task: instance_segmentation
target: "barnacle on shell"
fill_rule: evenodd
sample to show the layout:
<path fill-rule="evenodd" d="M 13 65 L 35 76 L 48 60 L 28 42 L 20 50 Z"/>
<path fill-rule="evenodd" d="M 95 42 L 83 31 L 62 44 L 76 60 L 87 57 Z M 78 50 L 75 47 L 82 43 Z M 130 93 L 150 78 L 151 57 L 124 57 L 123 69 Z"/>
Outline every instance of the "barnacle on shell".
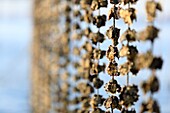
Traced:
<path fill-rule="evenodd" d="M 106 66 L 104 65 L 106 64 L 100 65 L 97 63 L 93 63 L 90 70 L 90 74 L 93 75 L 97 75 L 99 73 L 103 71 L 104 72 Z"/>
<path fill-rule="evenodd" d="M 108 20 L 109 20 L 113 17 L 115 19 L 119 19 L 120 17 L 119 13 L 120 9 L 120 7 L 112 7 L 109 11 L 108 16 Z"/>
<path fill-rule="evenodd" d="M 149 67 L 151 64 L 153 60 L 153 56 L 151 52 L 152 51 L 147 51 L 147 52 L 142 54 L 138 54 L 134 61 L 134 62 L 138 69 L 149 68 Z"/>
<path fill-rule="evenodd" d="M 90 11 L 86 9 L 85 12 L 85 14 L 80 16 L 80 20 L 86 22 L 86 23 L 90 23 L 91 22 L 93 17 L 92 18 L 93 14 L 92 16 L 92 11 Z"/>
<path fill-rule="evenodd" d="M 107 68 L 107 71 L 110 76 L 119 76 L 120 72 L 119 74 L 117 64 L 114 60 L 114 62 L 110 62 Z"/>
<path fill-rule="evenodd" d="M 147 26 L 147 28 L 139 33 L 138 35 L 138 39 L 143 41 L 150 40 L 151 42 L 155 42 L 153 41 L 158 37 L 159 29 L 152 25 L 148 25 L 150 26 Z"/>
<path fill-rule="evenodd" d="M 106 15 L 101 15 L 93 17 L 93 24 L 97 26 L 97 28 L 99 28 L 103 26 L 105 26 L 106 20 Z"/>
<path fill-rule="evenodd" d="M 161 69 L 163 64 L 163 61 L 161 57 L 154 57 L 150 66 L 148 67 L 151 69 Z"/>
<path fill-rule="evenodd" d="M 92 107 L 93 108 L 97 108 L 99 106 L 103 105 L 104 100 L 106 100 L 101 96 L 103 95 L 99 95 L 95 94 L 92 98 L 90 102 L 90 103 Z"/>
<path fill-rule="evenodd" d="M 128 62 L 125 63 L 119 66 L 119 71 L 121 75 L 127 75 L 130 71 L 132 67 L 133 63 L 128 61 Z"/>
<path fill-rule="evenodd" d="M 146 6 L 147 18 L 149 22 L 155 21 L 154 20 L 156 16 L 156 12 L 157 10 L 162 11 L 162 7 L 160 3 L 155 1 L 148 1 L 146 2 Z"/>
<path fill-rule="evenodd" d="M 78 84 L 76 88 L 77 88 L 77 89 L 82 95 L 87 96 L 93 92 L 94 92 L 94 89 L 93 88 L 90 84 L 82 82 Z"/>
<path fill-rule="evenodd" d="M 104 101 L 104 105 L 106 109 L 112 108 L 113 109 L 118 108 L 116 109 L 121 109 L 121 106 L 120 106 L 118 97 L 114 96 L 111 96 Z"/>
<path fill-rule="evenodd" d="M 158 102 L 152 98 L 149 98 L 147 102 L 143 102 L 141 106 L 140 113 L 146 113 L 144 112 L 155 113 L 160 113 L 160 108 Z"/>
<path fill-rule="evenodd" d="M 92 1 L 93 0 L 80 0 L 80 6 L 84 9 L 86 9 L 91 5 Z"/>
<path fill-rule="evenodd" d="M 88 52 L 91 53 L 93 49 L 93 48 L 90 42 L 86 41 L 84 44 L 83 46 L 82 44 L 82 48 Z"/>
<path fill-rule="evenodd" d="M 115 57 L 119 58 L 119 55 L 117 47 L 115 47 L 111 45 L 110 45 L 106 53 L 106 57 L 110 60 L 108 61 L 112 61 L 116 58 Z"/>
<path fill-rule="evenodd" d="M 107 30 L 106 34 L 108 38 L 113 40 L 115 47 L 118 43 L 118 39 L 120 35 L 120 29 L 118 28 L 114 28 L 114 26 L 112 26 Z"/>
<path fill-rule="evenodd" d="M 129 86 L 125 86 L 123 87 L 119 96 L 120 98 L 120 104 L 126 106 L 126 107 L 130 106 L 134 104 L 134 102 L 137 102 L 139 97 L 138 92 L 138 87 L 136 85 L 133 85 Z"/>
<path fill-rule="evenodd" d="M 104 88 L 106 92 L 113 94 L 117 93 L 115 92 L 120 92 L 121 88 L 119 84 L 118 84 L 116 80 L 111 79 L 108 83 L 105 84 Z"/>
<path fill-rule="evenodd" d="M 106 52 L 103 50 L 98 49 L 94 49 L 92 54 L 91 58 L 96 59 L 102 59 L 105 55 Z"/>
<path fill-rule="evenodd" d="M 129 42 L 136 41 L 136 32 L 133 28 L 133 30 L 129 30 L 129 29 L 125 31 L 122 35 L 120 39 L 121 43 L 122 42 L 125 40 L 127 40 Z"/>
<path fill-rule="evenodd" d="M 135 19 L 136 21 L 136 10 L 134 8 L 131 8 L 127 9 L 120 9 L 119 13 L 121 18 L 123 19 L 126 24 L 131 25 L 132 24 Z"/>
<path fill-rule="evenodd" d="M 104 81 L 98 78 L 94 78 L 93 81 L 94 87 L 97 89 L 101 88 L 101 87 L 104 83 Z"/>
<path fill-rule="evenodd" d="M 148 79 L 148 80 L 143 82 L 142 85 L 142 89 L 144 93 L 146 93 L 150 91 L 152 94 L 158 91 L 160 86 L 159 83 L 159 82 L 158 78 L 154 75 L 152 76 Z"/>
<path fill-rule="evenodd" d="M 105 40 L 105 38 L 103 34 L 99 32 L 95 33 L 93 33 L 91 32 L 89 36 L 92 41 L 92 43 L 96 45 L 98 42 L 101 43 Z"/>
<path fill-rule="evenodd" d="M 128 46 L 123 45 L 120 51 L 119 56 L 121 57 L 125 57 L 126 56 L 127 57 L 129 61 L 134 61 L 134 60 L 136 57 L 138 53 L 138 51 L 136 47 L 135 46 L 131 46 L 127 45 Z"/>

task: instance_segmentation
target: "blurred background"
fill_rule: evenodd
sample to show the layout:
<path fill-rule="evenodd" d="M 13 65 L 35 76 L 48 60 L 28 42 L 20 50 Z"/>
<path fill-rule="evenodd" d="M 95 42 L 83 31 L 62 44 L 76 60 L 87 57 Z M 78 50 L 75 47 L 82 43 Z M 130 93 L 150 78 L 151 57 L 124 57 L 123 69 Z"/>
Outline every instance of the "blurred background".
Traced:
<path fill-rule="evenodd" d="M 30 78 L 31 70 L 31 50 L 33 26 L 33 19 L 32 15 L 33 5 L 33 0 L 0 0 L 0 113 L 31 113 L 30 102 L 30 94 L 31 88 L 30 90 L 31 84 Z M 161 81 L 161 87 L 160 92 L 155 95 L 159 101 L 161 108 L 162 113 L 170 113 L 170 78 L 169 74 L 170 64 L 170 50 L 169 52 L 170 46 L 170 13 L 169 0 L 159 0 L 163 5 L 163 13 L 158 13 L 158 17 L 156 21 L 156 26 L 161 29 L 158 40 L 156 40 L 154 47 L 154 54 L 163 57 L 164 63 L 162 70 L 158 71 L 157 74 Z M 138 22 L 134 26 L 137 30 L 141 30 L 145 28 L 147 24 L 146 19 L 144 4 L 145 0 L 139 0 L 137 7 L 138 11 Z M 140 75 L 149 75 L 144 70 Z M 137 80 L 141 79 L 144 76 L 141 76 L 136 79 Z M 140 47 L 143 48 L 143 45 L 141 43 Z"/>
<path fill-rule="evenodd" d="M 30 66 L 31 62 L 30 55 L 30 51 L 32 35 L 32 30 L 33 26 L 32 19 L 32 0 L 0 0 L 0 113 L 30 113 L 29 99 L 30 93 Z"/>

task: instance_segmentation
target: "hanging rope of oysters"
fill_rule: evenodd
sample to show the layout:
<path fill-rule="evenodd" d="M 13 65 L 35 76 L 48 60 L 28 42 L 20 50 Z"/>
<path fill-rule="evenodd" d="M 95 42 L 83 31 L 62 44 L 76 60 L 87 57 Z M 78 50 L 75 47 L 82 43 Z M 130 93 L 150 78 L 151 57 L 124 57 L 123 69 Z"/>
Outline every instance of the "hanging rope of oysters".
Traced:
<path fill-rule="evenodd" d="M 110 0 L 110 4 L 114 5 L 113 6 L 110 10 L 109 12 L 108 19 L 110 20 L 112 17 L 113 21 L 113 25 L 107 30 L 106 34 L 108 38 L 112 40 L 113 44 L 109 46 L 109 47 L 106 53 L 106 57 L 109 59 L 109 63 L 106 70 L 107 70 L 108 75 L 109 75 L 113 78 L 107 83 L 106 83 L 104 87 L 106 92 L 110 94 L 110 96 L 104 101 L 104 105 L 106 109 L 108 109 L 110 108 L 111 110 L 106 111 L 109 112 L 113 113 L 115 108 L 116 109 L 121 110 L 122 107 L 121 107 L 119 98 L 115 95 L 121 92 L 121 88 L 116 79 L 115 80 L 115 76 L 119 76 L 121 74 L 118 71 L 118 64 L 115 59 L 119 59 L 119 55 L 118 46 L 117 48 L 120 33 L 120 29 L 116 27 L 116 23 L 115 21 L 119 19 L 119 17 L 120 1 Z"/>
<path fill-rule="evenodd" d="M 69 67 L 70 63 L 70 41 L 71 23 L 71 17 L 70 19 L 71 9 L 70 4 L 68 4 L 68 1 L 60 1 L 60 6 L 57 8 L 62 8 L 57 10 L 59 10 L 60 19 L 59 17 L 57 17 L 61 20 L 56 23 L 59 24 L 60 28 L 60 30 L 57 36 L 55 37 L 58 37 L 58 40 L 57 40 L 53 43 L 56 45 L 55 49 L 57 49 L 55 54 L 58 54 L 58 61 L 56 62 L 59 67 L 56 74 L 57 74 L 57 78 L 58 80 L 56 81 L 57 87 L 57 92 L 54 94 L 58 96 L 57 100 L 59 101 L 57 103 L 53 103 L 54 108 L 52 110 L 59 113 L 65 113 L 70 112 L 69 108 L 70 102 L 69 96 L 70 82 L 69 83 L 70 75 Z M 54 36 L 54 34 L 52 34 L 50 38 L 52 39 L 52 36 Z M 56 41 L 60 40 L 60 43 L 59 43 Z M 53 56 L 52 54 L 51 58 Z M 64 10 L 61 10 L 62 9 Z"/>
<path fill-rule="evenodd" d="M 80 25 L 80 20 L 81 14 L 80 1 L 78 0 L 74 0 L 76 1 L 72 1 L 72 8 L 73 6 L 72 13 L 72 18 L 73 22 L 72 29 L 72 40 L 71 38 L 72 42 L 72 47 L 71 45 L 72 50 L 73 51 L 71 51 L 73 55 L 72 56 L 72 65 L 75 71 L 74 72 L 72 76 L 72 78 L 74 82 L 73 84 L 72 82 L 72 89 L 73 94 L 69 94 L 74 97 L 71 99 L 71 103 L 70 103 L 73 107 L 74 105 L 74 109 L 71 110 L 71 113 L 75 113 L 80 112 L 81 109 L 80 109 L 79 105 L 82 100 L 82 99 L 79 95 L 80 91 L 81 90 L 77 87 L 78 83 L 82 77 L 81 74 L 82 76 L 82 70 L 84 69 L 82 69 L 80 61 L 81 57 L 80 58 L 81 54 L 80 46 L 79 44 L 82 40 L 81 41 L 82 37 L 82 33 Z"/>
<path fill-rule="evenodd" d="M 162 67 L 163 61 L 161 57 L 154 56 L 153 53 L 153 49 L 154 42 L 158 37 L 159 30 L 156 26 L 155 28 L 154 22 L 156 17 L 157 11 L 162 11 L 162 8 L 160 3 L 155 1 L 156 0 L 150 0 L 146 2 L 146 5 L 147 19 L 149 23 L 145 30 L 141 31 L 139 34 L 139 39 L 142 41 L 150 41 L 151 43 L 151 50 L 148 51 L 144 54 L 139 54 L 138 56 L 138 60 L 137 64 L 139 67 L 137 68 L 146 68 L 150 69 L 152 73 L 149 79 L 145 81 L 142 82 L 142 87 L 144 94 L 149 93 L 150 93 L 150 95 L 149 99 L 144 101 L 141 106 L 141 113 L 147 112 L 152 113 L 160 113 L 160 110 L 158 102 L 153 98 L 153 94 L 159 91 L 160 84 L 159 81 L 158 77 L 156 75 L 156 70 L 161 69 Z"/>
<path fill-rule="evenodd" d="M 147 68 L 151 69 L 152 75 L 150 79 L 142 83 L 142 88 L 145 93 L 151 92 L 150 99 L 142 104 L 141 113 L 146 111 L 151 112 L 160 112 L 158 104 L 153 98 L 153 93 L 157 92 L 159 88 L 159 82 L 156 76 L 156 69 L 161 69 L 162 65 L 162 58 L 153 56 L 153 45 L 154 41 L 158 36 L 159 29 L 154 26 L 153 22 L 156 16 L 156 10 L 161 10 L 161 6 L 158 2 L 152 1 L 147 1 L 147 10 L 149 25 L 146 29 L 139 34 L 139 40 L 146 41 L 148 40 L 152 42 L 152 46 L 151 50 L 144 54 L 138 54 L 138 50 L 133 44 L 136 40 L 137 34 L 135 30 L 130 26 L 136 18 L 136 10 L 130 4 L 135 4 L 138 0 L 109 0 L 112 7 L 109 11 L 108 19 L 114 22 L 107 31 L 106 36 L 114 43 L 108 47 L 108 51 L 101 50 L 100 43 L 102 46 L 105 39 L 105 34 L 102 33 L 101 28 L 102 27 L 106 26 L 107 16 L 102 13 L 102 9 L 108 7 L 108 1 L 106 0 L 64 0 L 54 0 L 57 2 L 60 13 L 53 14 L 53 16 L 59 18 L 59 21 L 54 20 L 47 14 L 48 10 L 53 10 L 45 6 L 50 0 L 46 1 L 41 4 L 41 1 L 36 2 L 42 5 L 38 11 L 42 13 L 37 13 L 39 26 L 37 26 L 38 32 L 37 38 L 41 38 L 38 41 L 39 45 L 37 50 L 40 55 L 36 58 L 40 60 L 37 61 L 38 76 L 34 83 L 39 86 L 34 88 L 37 98 L 35 97 L 37 101 L 34 108 L 39 110 L 35 113 L 43 113 L 48 111 L 51 103 L 57 113 L 90 113 L 88 112 L 97 113 L 105 113 L 105 110 L 101 109 L 103 104 L 107 110 L 106 113 L 114 112 L 117 109 L 123 113 L 133 113 L 137 112 L 131 107 L 138 99 L 138 87 L 135 85 L 131 85 L 130 80 L 131 74 L 136 75 L 140 69 Z M 100 74 L 105 71 L 105 65 L 100 62 L 105 56 L 109 59 L 109 63 L 106 69 L 109 76 L 111 76 L 111 80 L 103 86 L 110 96 L 105 99 L 101 93 L 101 89 L 104 83 Z M 57 89 L 55 94 L 57 98 L 54 104 L 49 100 L 50 96 L 49 83 L 50 85 L 53 79 L 54 83 L 56 78 Z M 124 33 L 120 38 L 120 29 L 116 27 L 116 20 L 119 20 L 121 17 L 128 26 L 128 28 Z M 57 76 L 49 80 L 49 63 L 51 68 L 53 63 L 57 63 L 58 67 L 57 70 Z M 121 88 L 116 79 L 120 75 L 126 75 L 127 79 L 127 85 Z M 55 22 L 57 23 L 60 31 L 58 34 L 50 34 L 49 26 L 55 26 Z M 58 39 L 55 42 L 55 47 L 51 45 L 52 37 L 51 35 L 57 35 Z M 128 60 L 124 64 L 118 65 L 120 57 L 124 57 Z M 73 62 L 75 73 L 70 66 L 70 57 L 74 54 Z M 75 74 L 74 78 L 75 82 L 70 84 L 70 76 L 73 72 Z M 55 59 L 54 57 L 54 62 L 49 62 L 49 58 L 52 58 L 54 54 L 57 54 Z M 120 50 L 118 49 L 119 41 L 121 42 L 122 46 Z M 73 94 L 70 94 L 70 87 L 73 87 Z M 43 22 L 50 22 L 50 24 L 46 24 Z M 66 4 L 64 8 L 63 7 L 64 2 Z M 94 32 L 95 30 L 97 27 L 98 31 Z M 57 50 L 50 51 L 55 48 Z M 71 95 L 75 95 L 73 99 Z M 72 104 L 74 108 L 72 111 Z M 72 39 L 69 38 L 73 35 Z M 73 3 L 75 7 L 73 9 Z M 74 49 L 70 51 L 72 47 Z M 47 65 L 44 68 L 43 65 Z M 60 40 L 60 43 L 57 41 Z"/>
<path fill-rule="evenodd" d="M 34 107 L 34 111 L 32 111 L 36 113 L 40 112 L 44 113 L 49 111 L 51 103 L 50 96 L 50 84 L 49 74 L 48 74 L 50 67 L 49 69 L 50 62 L 49 57 L 50 53 L 49 48 L 50 48 L 49 39 L 48 35 L 50 31 L 49 27 L 50 25 L 50 21 L 47 20 L 50 18 L 50 11 L 48 10 L 46 10 L 47 9 L 49 8 L 49 2 L 45 2 L 48 4 L 40 4 L 40 1 L 35 1 L 36 6 L 34 18 L 35 18 L 35 25 L 36 31 L 38 31 L 34 38 L 37 40 L 38 40 L 35 45 L 36 46 L 35 49 L 39 49 L 37 51 L 38 56 L 37 54 L 36 58 L 37 56 L 37 72 L 35 76 L 38 78 L 37 83 L 34 83 L 39 87 L 35 87 L 37 88 L 32 90 L 38 90 L 35 96 L 39 97 L 38 98 L 37 102 L 38 101 L 37 105 L 33 106 Z M 46 11 L 47 12 L 40 12 L 45 6 L 45 8 Z M 45 29 L 40 29 L 43 27 Z M 46 14 L 46 17 L 43 15 Z M 39 48 L 36 48 L 37 47 Z"/>
<path fill-rule="evenodd" d="M 128 43 L 132 42 L 136 40 L 136 32 L 135 30 L 131 30 L 130 26 L 136 18 L 136 11 L 135 9 L 130 7 L 130 4 L 134 4 L 138 1 L 131 0 L 127 1 L 122 0 L 124 1 L 112 1 L 112 2 L 114 5 L 113 9 L 110 10 L 114 13 L 109 13 L 111 14 L 115 17 L 113 18 L 116 19 L 122 18 L 127 25 L 128 23 L 128 28 L 123 34 L 120 39 L 120 40 L 123 44 L 121 50 L 120 48 L 120 52 L 118 52 L 118 49 L 114 49 L 114 54 L 119 60 L 119 57 L 127 57 L 127 62 L 119 66 L 119 69 L 117 63 L 114 63 L 114 65 L 112 65 L 112 67 L 111 71 L 115 70 L 116 76 L 119 74 L 122 75 L 127 75 L 127 86 L 125 86 L 122 88 L 119 87 L 121 86 L 116 83 L 118 82 L 115 82 L 115 90 L 116 88 L 119 94 L 120 92 L 119 98 L 121 99 L 115 99 L 117 100 L 116 104 L 118 108 L 119 109 L 120 109 L 122 113 L 131 112 L 135 112 L 135 110 L 133 109 L 129 110 L 129 107 L 133 105 L 134 105 L 135 102 L 137 102 L 139 96 L 138 95 L 138 87 L 135 85 L 129 85 L 129 73 L 135 74 L 137 73 L 134 67 L 133 63 L 136 56 L 138 52 L 136 47 Z M 115 19 L 114 22 L 114 26 L 112 29 L 108 30 L 107 34 L 112 33 L 113 30 L 114 35 L 107 36 L 111 38 L 113 38 L 110 36 L 114 36 L 114 41 L 113 45 L 117 45 L 118 43 L 118 41 L 120 29 L 116 28 L 115 27 Z M 119 7 L 120 4 L 127 5 L 128 5 L 128 9 L 124 9 Z M 119 5 L 116 7 L 115 3 Z M 124 44 L 126 41 L 126 45 Z M 111 16 L 110 14 L 109 16 Z"/>
<path fill-rule="evenodd" d="M 127 79 L 127 86 L 124 86 L 122 89 L 120 86 L 114 78 L 114 76 L 125 75 L 127 75 L 127 78 L 129 78 L 129 72 L 135 73 L 134 72 L 132 69 L 132 65 L 134 61 L 133 61 L 136 56 L 138 52 L 135 46 L 129 45 L 129 42 L 134 41 L 135 41 L 136 36 L 136 32 L 135 31 L 130 29 L 130 26 L 136 18 L 136 13 L 134 8 L 130 8 L 130 3 L 133 4 L 137 2 L 135 1 L 125 1 L 111 0 L 110 3 L 113 4 L 113 8 L 109 11 L 109 18 L 110 20 L 113 16 L 113 24 L 107 32 L 106 34 L 109 38 L 113 40 L 113 45 L 109 46 L 109 48 L 107 52 L 107 56 L 110 61 L 109 65 L 107 68 L 108 73 L 111 77 L 112 75 L 112 80 L 107 83 L 105 87 L 106 91 L 111 93 L 112 95 L 112 96 L 105 100 L 105 107 L 107 108 L 111 108 L 111 112 L 113 112 L 113 109 L 117 108 L 117 109 L 121 110 L 122 113 L 129 112 L 135 112 L 135 110 L 133 109 L 129 110 L 128 107 L 132 106 L 138 99 L 138 87 L 135 85 L 129 85 L 129 79 Z M 126 47 L 124 44 L 122 47 L 119 53 L 117 46 L 118 45 L 118 41 L 120 32 L 120 29 L 115 27 L 115 20 L 121 18 L 122 18 L 127 25 L 128 23 L 128 30 L 121 36 L 120 41 L 123 43 L 125 41 L 127 42 Z M 115 60 L 115 58 L 116 56 L 119 60 L 119 57 L 127 57 L 128 61 L 118 67 L 118 65 Z M 120 8 L 120 4 L 128 5 L 128 9 L 126 9 Z M 117 91 L 118 95 L 120 92 L 119 98 L 115 96 L 113 96 Z"/>
<path fill-rule="evenodd" d="M 51 1 L 51 6 L 50 8 L 52 13 L 50 18 L 49 20 L 51 24 L 52 29 L 50 37 L 49 37 L 51 41 L 50 40 L 51 44 L 50 45 L 52 46 L 50 50 L 51 52 L 50 60 L 51 58 L 52 60 L 50 67 L 51 65 L 51 72 L 50 70 L 51 78 L 50 76 L 51 80 L 50 82 L 51 86 L 51 112 L 56 112 L 60 113 L 62 110 L 62 100 L 64 100 L 60 98 L 62 94 L 61 95 L 62 89 L 61 82 L 59 81 L 63 80 L 64 76 L 66 79 L 66 75 L 67 77 L 68 73 L 62 73 L 63 74 L 62 77 L 60 72 L 58 71 L 61 70 L 63 66 L 59 63 L 61 59 L 63 52 L 63 50 L 61 50 L 62 46 L 63 45 L 58 44 L 56 44 L 61 38 L 61 44 L 64 43 L 62 37 L 64 37 L 64 31 L 58 28 L 62 25 L 59 24 L 62 22 L 61 17 L 64 18 L 65 15 L 61 15 L 63 14 L 61 10 L 60 9 L 62 6 L 62 2 L 61 0 L 57 0 L 55 1 Z M 67 45 L 67 43 L 69 42 L 65 41 Z M 60 15 L 60 19 L 59 17 Z"/>
<path fill-rule="evenodd" d="M 87 53 L 92 51 L 92 47 L 90 43 L 86 40 L 86 42 L 84 37 L 88 37 L 90 31 L 89 29 L 83 30 L 82 31 L 81 25 L 84 21 L 88 23 L 85 24 L 88 24 L 89 22 L 89 17 L 91 17 L 87 11 L 86 10 L 84 14 L 83 11 L 87 8 L 85 7 L 89 7 L 89 3 L 83 3 L 83 1 L 82 1 L 77 0 L 73 1 L 74 6 L 73 13 L 73 18 L 76 18 L 73 20 L 75 20 L 73 24 L 73 31 L 74 33 L 72 34 L 73 42 L 73 55 L 74 53 L 73 64 L 75 69 L 75 73 L 74 74 L 73 79 L 75 82 L 75 84 L 73 88 L 74 96 L 74 97 L 71 102 L 75 107 L 72 111 L 73 113 L 77 112 L 75 113 L 89 112 L 90 102 L 90 94 L 94 92 L 94 90 L 90 83 L 89 82 L 90 77 L 89 79 L 90 60 L 88 55 L 89 54 Z M 83 44 L 81 43 L 84 42 Z"/>
<path fill-rule="evenodd" d="M 63 99 L 62 93 L 65 95 L 68 91 L 68 87 L 69 83 L 67 83 L 68 77 L 69 77 L 69 73 L 67 71 L 66 67 L 64 67 L 61 63 L 61 61 L 62 57 L 65 61 L 67 58 L 68 57 L 64 58 L 66 56 L 62 53 L 66 53 L 66 51 L 61 44 L 55 44 L 59 42 L 57 41 L 60 40 L 62 41 L 61 43 L 63 44 L 64 42 L 63 41 L 64 35 L 63 35 L 65 31 L 58 28 L 62 25 L 60 25 L 62 20 L 59 16 L 63 18 L 65 17 L 65 15 L 61 15 L 66 11 L 66 7 L 65 6 L 63 11 L 62 11 L 58 9 L 62 7 L 63 2 L 59 0 L 55 0 L 57 1 L 49 1 L 50 7 L 48 10 L 50 11 L 50 18 L 48 19 L 49 23 L 49 28 L 48 43 L 49 49 L 48 47 L 49 53 L 50 64 L 49 66 L 50 70 L 47 72 L 49 73 L 50 95 L 51 103 L 49 112 L 57 112 L 59 113 L 63 111 L 63 107 L 62 106 L 64 103 L 62 97 Z M 68 41 L 64 41 L 67 42 L 64 44 L 69 45 L 68 42 Z M 65 72 L 63 72 L 59 70 L 63 70 Z M 68 49 L 68 47 L 64 48 L 67 49 Z M 60 82 L 63 81 L 63 84 Z M 65 52 L 63 52 L 64 50 Z"/>
<path fill-rule="evenodd" d="M 90 74 L 93 78 L 92 83 L 93 81 L 93 85 L 96 90 L 96 94 L 94 94 L 92 98 L 90 103 L 92 108 L 93 109 L 91 113 L 104 113 L 105 111 L 100 108 L 103 104 L 104 100 L 105 100 L 102 95 L 99 94 L 99 90 L 102 86 L 104 82 L 104 81 L 100 79 L 100 73 L 105 71 L 105 66 L 104 62 L 103 64 L 100 63 L 100 59 L 102 59 L 105 55 L 106 51 L 100 49 L 100 45 L 105 39 L 104 34 L 101 33 L 100 30 L 101 27 L 105 26 L 106 20 L 106 15 L 102 14 L 102 15 L 100 14 L 102 9 L 105 8 L 107 8 L 108 2 L 107 0 L 92 0 L 91 6 L 91 10 L 95 12 L 94 13 L 95 15 L 97 11 L 98 13 L 98 14 L 94 16 L 92 22 L 95 27 L 94 28 L 94 29 L 98 28 L 98 30 L 95 34 L 95 32 L 91 32 L 90 34 L 90 38 L 93 45 L 93 50 L 91 56 L 91 60 L 92 66 L 90 72 Z"/>
<path fill-rule="evenodd" d="M 77 49 L 78 54 L 76 55 L 79 56 L 80 60 L 77 64 L 76 62 L 77 66 L 74 68 L 77 68 L 78 75 L 74 77 L 77 82 L 77 86 L 74 87 L 74 91 L 78 93 L 79 95 L 78 97 L 74 98 L 74 100 L 73 101 L 80 106 L 81 106 L 74 110 L 75 111 L 78 113 L 87 112 L 87 113 L 90 112 L 90 101 L 91 95 L 94 91 L 94 89 L 91 83 L 93 78 L 90 75 L 90 69 L 91 59 L 90 61 L 91 56 L 90 56 L 92 52 L 93 48 L 90 42 L 89 36 L 91 32 L 90 28 L 89 27 L 90 22 L 91 24 L 92 17 L 92 13 L 90 10 L 91 1 L 85 0 L 80 0 L 82 1 L 77 1 L 77 6 L 79 3 L 81 10 L 79 10 L 79 14 L 80 20 L 81 21 L 79 25 L 80 25 L 79 35 L 78 35 L 81 40 L 80 42 L 83 42 L 83 44 L 81 43 L 79 43 L 80 48 L 74 49 L 75 53 Z M 84 29 L 80 28 L 82 27 L 83 24 L 86 28 Z M 79 53 L 78 51 L 79 49 Z"/>

